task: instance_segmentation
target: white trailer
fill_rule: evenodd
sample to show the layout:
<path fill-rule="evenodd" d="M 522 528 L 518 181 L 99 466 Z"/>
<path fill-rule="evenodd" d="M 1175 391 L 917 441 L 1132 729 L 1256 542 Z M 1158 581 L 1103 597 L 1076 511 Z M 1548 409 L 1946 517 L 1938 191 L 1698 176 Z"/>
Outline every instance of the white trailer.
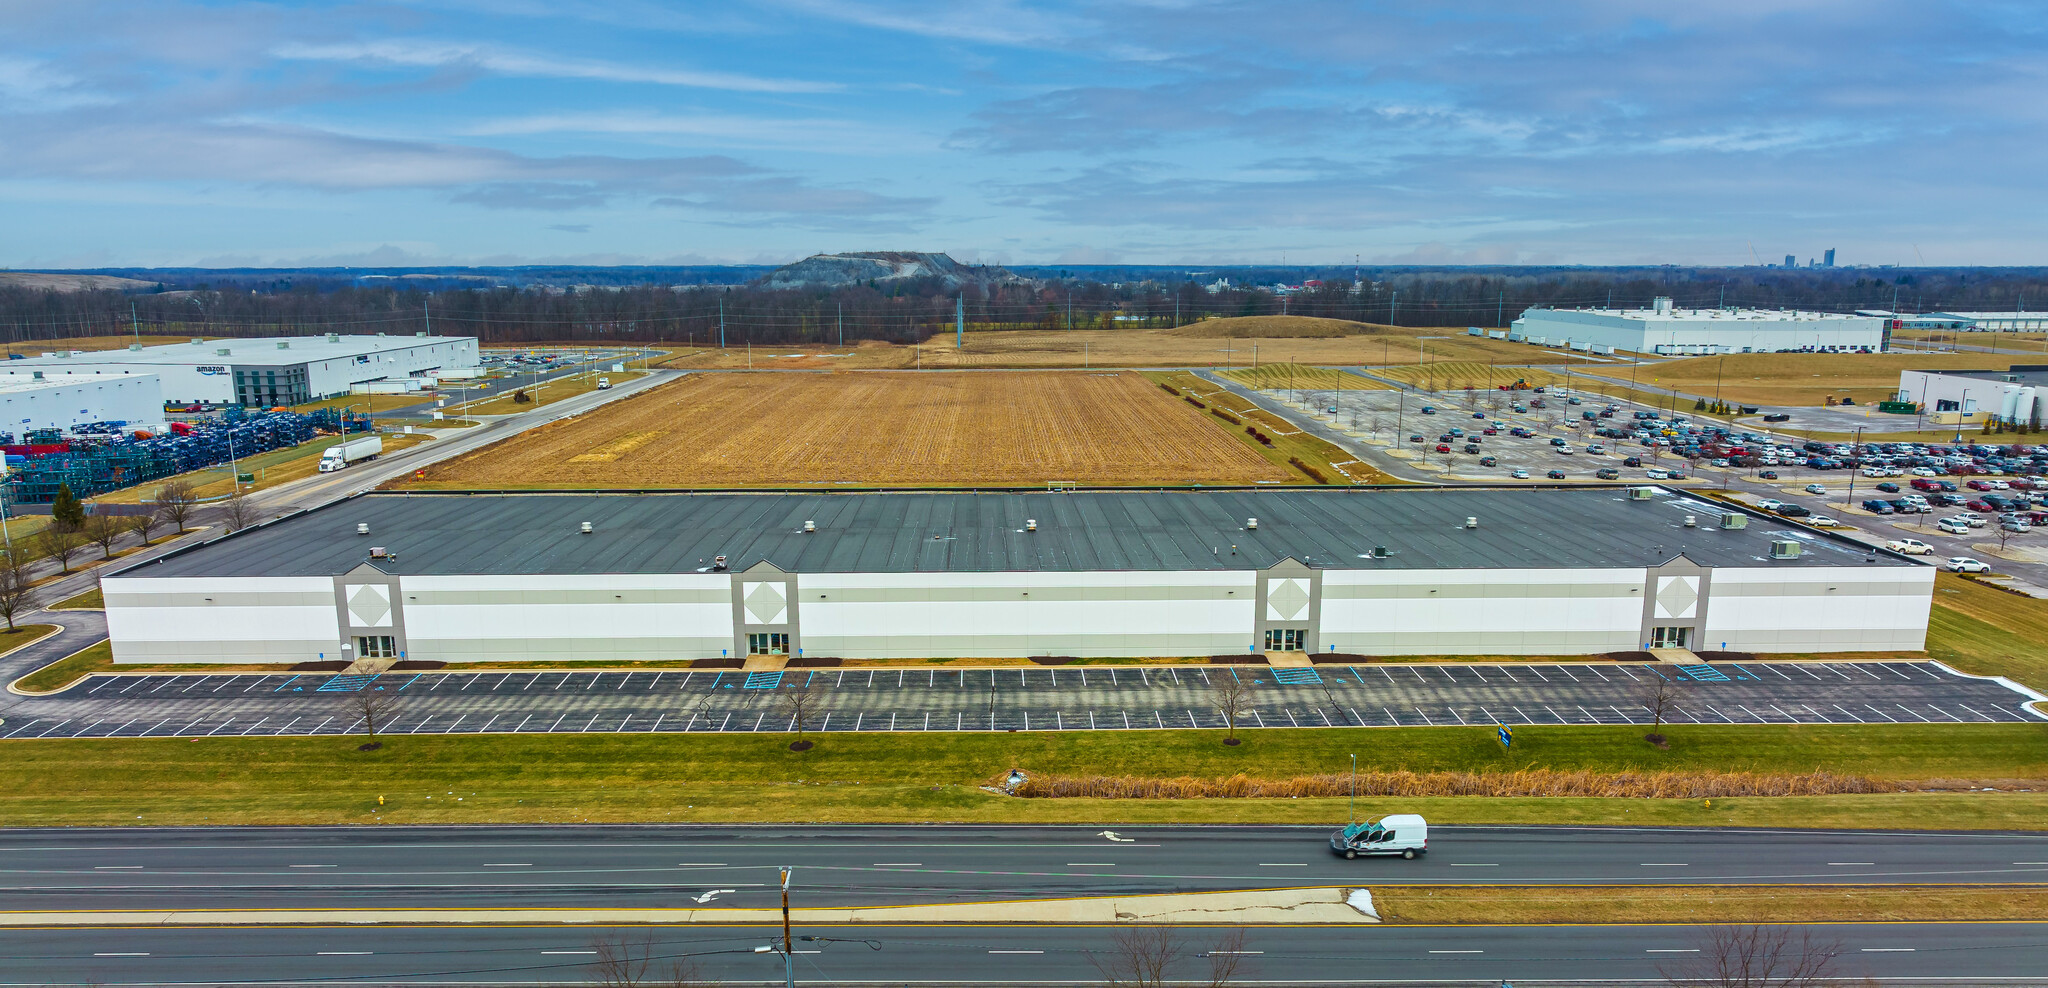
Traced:
<path fill-rule="evenodd" d="M 371 436 L 346 441 L 340 444 L 328 447 L 323 453 L 318 465 L 319 472 L 333 472 L 359 461 L 373 459 L 382 452 L 383 446 L 381 437 Z"/>

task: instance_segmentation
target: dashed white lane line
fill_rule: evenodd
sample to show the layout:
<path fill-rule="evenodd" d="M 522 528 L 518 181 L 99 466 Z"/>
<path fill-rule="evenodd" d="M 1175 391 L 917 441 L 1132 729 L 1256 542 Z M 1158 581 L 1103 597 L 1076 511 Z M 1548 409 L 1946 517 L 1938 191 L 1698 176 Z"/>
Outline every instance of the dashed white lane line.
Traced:
<path fill-rule="evenodd" d="M 152 956 L 147 952 L 96 952 L 91 956 L 98 957 L 145 957 Z"/>
<path fill-rule="evenodd" d="M 1428 952 L 1434 954 L 1477 954 L 1484 953 L 1484 950 L 1474 949 L 1433 949 Z"/>
<path fill-rule="evenodd" d="M 1836 862 L 1832 861 L 1826 863 L 1830 866 L 1874 866 L 1874 862 Z"/>
<path fill-rule="evenodd" d="M 145 866 L 139 865 L 121 865 L 119 866 L 95 866 L 94 870 L 140 870 Z"/>
<path fill-rule="evenodd" d="M 1307 867 L 1307 863 L 1261 863 L 1257 866 L 1264 867 Z"/>
<path fill-rule="evenodd" d="M 374 953 L 370 951 L 318 951 L 314 956 L 369 956 Z"/>
<path fill-rule="evenodd" d="M 287 868 L 306 869 L 331 868 L 339 867 L 334 864 L 289 864 Z"/>
<path fill-rule="evenodd" d="M 1915 952 L 1918 948 L 1909 948 L 1894 947 L 1890 948 L 1860 948 L 1861 952 Z"/>
<path fill-rule="evenodd" d="M 871 865 L 874 867 L 922 867 L 922 863 L 910 862 L 878 862 Z"/>
<path fill-rule="evenodd" d="M 1701 952 L 1701 948 L 1650 948 L 1645 951 L 1649 953 L 1696 953 Z"/>
<path fill-rule="evenodd" d="M 1012 950 L 992 949 L 987 952 L 990 954 L 1042 954 L 1046 952 L 1041 950 Z"/>
<path fill-rule="evenodd" d="M 1657 862 L 1646 862 L 1639 865 L 1645 867 L 1682 867 L 1689 866 L 1689 863 Z"/>
<path fill-rule="evenodd" d="M 543 955 L 593 955 L 597 952 L 593 950 L 544 950 L 539 952 Z"/>
<path fill-rule="evenodd" d="M 532 863 L 484 863 L 481 867 L 531 867 Z"/>

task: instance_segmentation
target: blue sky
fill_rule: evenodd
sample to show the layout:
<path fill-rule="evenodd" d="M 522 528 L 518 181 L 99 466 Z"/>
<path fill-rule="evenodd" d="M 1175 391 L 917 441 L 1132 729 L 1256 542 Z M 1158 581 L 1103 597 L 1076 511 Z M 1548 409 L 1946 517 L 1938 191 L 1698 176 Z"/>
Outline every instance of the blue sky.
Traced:
<path fill-rule="evenodd" d="M 831 250 L 940 249 L 964 260 L 1023 263 L 1742 263 L 1840 248 L 1840 263 L 2047 264 L 2048 4 L 1791 0 L 1238 3 L 1158 0 L 1094 4 L 881 0 L 670 3 L 651 0 L 419 0 L 285 3 L 172 0 L 0 0 L 0 266 L 778 262 Z"/>

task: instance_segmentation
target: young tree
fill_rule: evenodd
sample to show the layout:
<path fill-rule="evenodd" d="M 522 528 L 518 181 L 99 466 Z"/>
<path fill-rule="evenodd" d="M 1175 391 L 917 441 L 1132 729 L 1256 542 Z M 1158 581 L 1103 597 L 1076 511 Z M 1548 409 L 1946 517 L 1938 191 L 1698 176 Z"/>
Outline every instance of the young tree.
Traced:
<path fill-rule="evenodd" d="M 397 705 L 396 694 L 379 689 L 373 680 L 357 691 L 341 693 L 347 709 L 358 717 L 366 735 L 375 739 L 379 724 L 393 718 Z"/>
<path fill-rule="evenodd" d="M 51 504 L 51 512 L 54 526 L 69 531 L 78 531 L 85 522 L 84 508 L 67 483 L 61 483 Z"/>
<path fill-rule="evenodd" d="M 1820 938 L 1812 928 L 1749 924 L 1711 927 L 1698 940 L 1698 952 L 1670 967 L 1660 966 L 1660 972 L 1674 988 L 1816 988 L 1834 980 L 1835 962 L 1845 948 L 1838 942 Z"/>
<path fill-rule="evenodd" d="M 811 672 L 798 670 L 790 674 L 786 673 L 784 681 L 774 694 L 775 701 L 782 710 L 790 715 L 790 726 L 798 735 L 797 740 L 790 744 L 790 749 L 796 751 L 807 750 L 814 745 L 803 737 L 811 716 L 815 714 L 816 708 L 824 700 L 824 690 L 816 684 Z"/>
<path fill-rule="evenodd" d="M 164 520 L 175 526 L 175 532 L 180 535 L 187 530 L 186 523 L 196 504 L 196 496 L 190 483 L 182 480 L 171 480 L 157 487 L 151 496 Z"/>
<path fill-rule="evenodd" d="M 1211 702 L 1226 724 L 1226 745 L 1238 745 L 1239 741 L 1235 734 L 1235 729 L 1241 716 L 1253 707 L 1255 680 L 1239 676 L 1234 669 L 1210 669 L 1208 688 Z"/>
<path fill-rule="evenodd" d="M 623 934 L 601 938 L 591 943 L 595 959 L 591 962 L 589 983 L 605 988 L 695 988 L 709 984 L 688 958 L 664 958 L 661 953 L 664 948 L 651 932 L 634 938 Z"/>
<path fill-rule="evenodd" d="M 1109 949 L 1089 954 L 1090 963 L 1099 971 L 1104 988 L 1165 988 L 1179 985 L 1188 988 L 1225 988 L 1242 973 L 1245 939 L 1243 928 L 1233 928 L 1221 936 L 1214 946 L 1204 951 L 1171 926 L 1134 926 L 1120 928 L 1111 936 Z M 1189 978 L 1175 975 L 1171 970 L 1191 957 L 1209 962 L 1206 977 Z"/>
<path fill-rule="evenodd" d="M 129 528 L 117 516 L 95 514 L 87 518 L 80 532 L 86 541 L 97 545 L 102 551 L 104 559 L 111 559 L 113 546 Z"/>
<path fill-rule="evenodd" d="M 139 515 L 129 517 L 128 527 L 136 533 L 143 546 L 148 546 L 152 544 L 152 533 L 162 522 L 162 518 L 158 511 L 149 511 Z"/>
<path fill-rule="evenodd" d="M 1662 744 L 1665 740 L 1661 730 L 1662 721 L 1674 713 L 1680 702 L 1688 698 L 1689 692 L 1685 683 L 1659 675 L 1654 675 L 1637 683 L 1637 701 L 1651 713 L 1653 718 L 1652 732 L 1645 735 L 1645 739 L 1654 744 Z"/>
<path fill-rule="evenodd" d="M 33 584 L 23 567 L 10 558 L 0 562 L 0 616 L 4 616 L 9 631 L 14 631 L 16 615 L 37 609 L 41 602 L 41 590 Z"/>
<path fill-rule="evenodd" d="M 54 524 L 42 532 L 36 541 L 46 556 L 57 559 L 62 573 L 70 573 L 69 562 L 83 544 L 83 538 L 78 532 L 64 529 Z"/>
<path fill-rule="evenodd" d="M 224 501 L 224 521 L 229 532 L 238 531 L 249 526 L 254 520 L 254 506 L 249 502 L 247 492 L 241 489 L 238 483 L 236 490 Z"/>

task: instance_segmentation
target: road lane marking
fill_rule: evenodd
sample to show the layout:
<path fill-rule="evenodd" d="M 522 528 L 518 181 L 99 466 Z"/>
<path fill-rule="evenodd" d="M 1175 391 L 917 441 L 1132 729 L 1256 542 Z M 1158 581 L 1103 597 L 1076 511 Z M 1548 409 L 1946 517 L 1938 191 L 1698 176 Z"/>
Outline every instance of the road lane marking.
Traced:
<path fill-rule="evenodd" d="M 1103 862 L 1068 862 L 1065 866 L 1072 867 L 1116 867 L 1115 863 Z"/>
<path fill-rule="evenodd" d="M 1484 952 L 1483 950 L 1473 949 L 1459 949 L 1455 950 L 1449 949 L 1433 949 L 1428 952 L 1432 954 L 1479 954 Z"/>
<path fill-rule="evenodd" d="M 724 867 L 728 865 L 723 862 L 682 862 L 677 865 L 679 867 Z"/>
<path fill-rule="evenodd" d="M 922 863 L 902 862 L 879 862 L 872 865 L 875 867 L 922 867 Z"/>
<path fill-rule="evenodd" d="M 1653 862 L 1647 862 L 1640 865 L 1646 867 L 1680 867 L 1689 866 L 1689 863 Z"/>
<path fill-rule="evenodd" d="M 143 957 L 152 956 L 147 952 L 96 952 L 91 956 L 98 957 Z"/>
<path fill-rule="evenodd" d="M 1649 948 L 1645 952 L 1654 953 L 1696 953 L 1701 952 L 1701 948 Z"/>
<path fill-rule="evenodd" d="M 292 864 L 287 866 L 290 868 L 333 868 L 338 866 L 334 864 Z"/>
<path fill-rule="evenodd" d="M 593 950 L 544 950 L 539 952 L 543 955 L 592 955 L 597 952 Z"/>
<path fill-rule="evenodd" d="M 315 956 L 367 956 L 372 955 L 372 951 L 318 951 Z"/>
<path fill-rule="evenodd" d="M 1918 948 L 1907 948 L 1894 947 L 1890 948 L 1859 948 L 1863 952 L 1914 952 Z"/>
<path fill-rule="evenodd" d="M 1499 866 L 1498 863 L 1451 863 L 1450 867 L 1494 867 Z"/>
<path fill-rule="evenodd" d="M 1247 950 L 1214 950 L 1208 952 L 1213 955 L 1263 955 L 1265 951 Z"/>
<path fill-rule="evenodd" d="M 1043 954 L 1044 950 L 999 950 L 993 949 L 988 951 L 989 954 Z"/>
<path fill-rule="evenodd" d="M 1828 862 L 1828 866 L 1874 866 L 1874 862 Z"/>
<path fill-rule="evenodd" d="M 1306 863 L 1261 863 L 1257 866 L 1264 867 L 1307 867 Z"/>
<path fill-rule="evenodd" d="M 532 863 L 484 863 L 481 867 L 531 867 Z"/>
<path fill-rule="evenodd" d="M 145 866 L 140 865 L 123 865 L 119 866 L 95 866 L 94 870 L 139 870 Z"/>

